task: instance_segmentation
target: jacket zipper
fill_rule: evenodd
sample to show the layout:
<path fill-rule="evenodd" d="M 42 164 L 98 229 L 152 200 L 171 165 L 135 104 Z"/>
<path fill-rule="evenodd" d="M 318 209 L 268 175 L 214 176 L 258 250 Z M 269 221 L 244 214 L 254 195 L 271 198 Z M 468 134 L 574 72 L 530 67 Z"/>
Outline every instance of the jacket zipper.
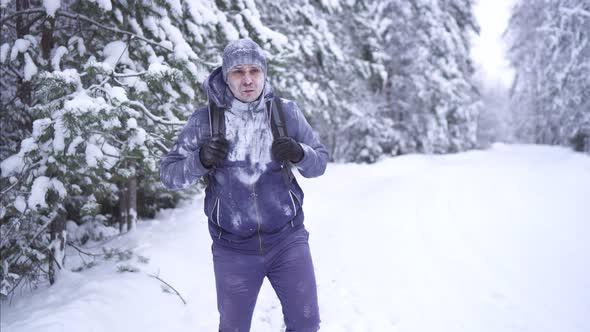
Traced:
<path fill-rule="evenodd" d="M 295 202 L 296 199 L 299 204 L 299 199 L 296 198 L 295 194 L 290 190 L 289 189 L 289 194 L 292 202 L 293 208 L 294 217 L 297 211 L 296 205 Z M 295 196 L 295 198 L 293 197 Z"/>
<path fill-rule="evenodd" d="M 219 229 L 218 239 L 220 239 L 222 234 L 222 230 L 220 224 L 219 214 L 220 214 L 219 198 L 217 198 L 215 202 L 214 206 L 212 210 L 211 217 L 214 217 L 215 217 L 215 222 L 216 220 L 218 227 L 219 225 L 220 231 Z M 215 216 L 213 214 L 213 212 L 215 212 Z"/>
<path fill-rule="evenodd" d="M 220 226 L 219 215 L 219 198 L 217 198 L 214 205 L 213 210 L 214 211 L 216 212 L 215 219 L 218 225 L 219 226 Z"/>
<path fill-rule="evenodd" d="M 251 195 L 253 199 L 253 202 L 256 213 L 257 221 L 257 234 L 259 241 L 259 251 L 261 255 L 263 252 L 262 242 L 261 229 L 261 218 L 257 200 L 257 196 L 258 196 L 255 189 L 255 182 L 251 187 L 252 191 Z M 253 113 L 256 107 L 254 107 L 253 102 L 252 102 L 248 104 L 248 111 L 252 118 L 255 117 Z M 262 99 L 261 102 L 265 102 Z"/>
<path fill-rule="evenodd" d="M 253 183 L 252 186 L 252 196 L 257 218 L 257 233 L 259 241 L 259 251 L 261 255 L 263 252 L 262 242 L 261 229 L 261 218 L 257 200 L 257 195 L 255 189 L 255 183 Z M 250 103 L 248 109 L 249 107 L 250 114 L 253 118 L 254 116 L 253 111 L 255 107 L 250 108 L 253 104 L 254 103 Z M 264 103 L 264 100 L 259 101 L 263 103 Z"/>
<path fill-rule="evenodd" d="M 252 192 L 251 196 L 252 196 L 257 218 L 257 233 L 259 240 L 259 250 L 262 255 L 263 252 L 262 244 L 261 229 L 261 220 L 260 213 L 257 201 L 257 194 L 256 194 L 254 185 L 252 185 Z"/>
<path fill-rule="evenodd" d="M 289 192 L 292 202 L 294 210 L 294 216 L 292 220 L 291 221 L 291 227 L 294 227 L 294 223 L 293 221 L 297 213 L 297 210 L 295 202 L 296 200 L 300 207 L 302 207 L 302 205 L 301 201 L 295 193 L 291 190 L 289 190 Z"/>

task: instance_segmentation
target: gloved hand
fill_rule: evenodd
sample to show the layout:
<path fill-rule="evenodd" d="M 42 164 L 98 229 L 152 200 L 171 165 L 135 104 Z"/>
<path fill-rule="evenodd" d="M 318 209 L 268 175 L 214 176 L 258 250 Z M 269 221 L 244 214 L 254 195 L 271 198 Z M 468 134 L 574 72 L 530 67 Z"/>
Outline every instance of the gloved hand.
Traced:
<path fill-rule="evenodd" d="M 220 136 L 214 136 L 209 140 L 202 145 L 199 152 L 199 157 L 201 162 L 206 168 L 210 168 L 214 166 L 218 166 L 227 156 L 229 149 L 229 142 L 224 137 Z"/>
<path fill-rule="evenodd" d="M 293 138 L 289 137 L 279 137 L 273 141 L 271 149 L 272 154 L 276 160 L 281 162 L 283 161 L 300 162 L 304 155 L 303 149 L 300 144 L 296 142 Z"/>

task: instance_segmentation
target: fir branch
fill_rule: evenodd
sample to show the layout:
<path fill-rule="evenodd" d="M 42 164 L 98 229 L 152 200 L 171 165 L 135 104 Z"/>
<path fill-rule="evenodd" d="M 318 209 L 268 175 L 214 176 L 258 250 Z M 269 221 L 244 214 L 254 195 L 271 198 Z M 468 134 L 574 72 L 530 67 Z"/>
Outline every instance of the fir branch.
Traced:
<path fill-rule="evenodd" d="M 147 75 L 147 71 L 141 71 L 143 72 L 139 72 L 131 74 L 123 74 L 113 73 L 114 77 L 119 78 L 137 77 L 140 77 L 145 75 L 146 73 Z"/>
<path fill-rule="evenodd" d="M 100 28 L 114 33 L 126 35 L 130 37 L 130 39 L 136 39 L 141 40 L 149 44 L 156 46 L 165 50 L 171 53 L 175 51 L 154 41 L 140 36 L 131 32 L 107 26 L 100 23 L 90 18 L 83 15 L 71 13 L 61 10 L 55 12 L 55 17 L 60 16 L 80 21 L 80 20 L 91 24 Z M 17 12 L 1 20 L 0 21 L 0 27 L 5 23 L 3 22 L 9 21 L 19 16 L 24 15 L 36 13 L 46 13 L 45 9 L 41 8 L 31 9 Z"/>
<path fill-rule="evenodd" d="M 101 83 L 97 84 L 94 84 L 88 87 L 87 89 L 90 90 L 101 88 L 111 79 L 111 76 L 106 77 Z"/>
<path fill-rule="evenodd" d="M 108 99 L 108 103 L 111 104 L 112 104 L 112 99 L 109 93 L 106 89 L 101 86 L 96 86 L 95 85 L 94 90 L 97 90 L 103 92 L 105 98 L 106 97 Z"/>
<path fill-rule="evenodd" d="M 38 260 L 34 260 L 30 257 L 26 256 L 28 257 L 30 262 L 31 262 L 31 265 L 35 265 L 37 269 L 38 269 L 45 274 L 48 274 L 48 271 L 43 268 L 42 263 L 42 262 Z"/>
<path fill-rule="evenodd" d="M 25 29 L 28 31 L 36 22 L 45 17 L 47 16 L 43 13 L 35 17 L 26 25 Z"/>
<path fill-rule="evenodd" d="M 17 28 L 16 25 L 8 23 L 7 21 L 5 24 L 9 29 L 10 27 L 11 32 L 14 31 L 16 31 Z M 12 37 L 14 37 L 14 34 L 12 33 L 9 35 Z"/>
<path fill-rule="evenodd" d="M 122 234 L 120 233 L 108 238 L 102 242 L 96 244 L 95 246 L 91 247 L 86 247 L 89 249 L 104 248 L 105 245 L 118 238 L 122 236 Z"/>
<path fill-rule="evenodd" d="M 112 79 L 120 86 L 125 86 L 127 85 L 122 82 L 118 80 L 116 76 L 115 77 L 113 72 L 112 77 Z"/>
<path fill-rule="evenodd" d="M 157 275 L 151 274 L 149 274 L 147 275 L 158 280 L 174 291 L 176 294 L 186 306 L 187 303 L 186 302 L 179 292 L 173 287 L 168 283 L 162 279 Z"/>
<path fill-rule="evenodd" d="M 18 79 L 24 80 L 24 77 L 20 74 L 18 70 L 16 70 L 13 66 L 9 65 L 8 67 L 15 75 Z"/>
<path fill-rule="evenodd" d="M 12 184 L 1 192 L 0 193 L 0 199 L 1 199 L 9 192 L 15 187 L 19 184 L 24 176 L 24 173 L 22 169 L 21 172 L 21 176 Z"/>
<path fill-rule="evenodd" d="M 128 101 L 127 104 L 138 109 L 142 112 L 153 121 L 160 124 L 164 125 L 177 126 L 184 126 L 185 124 L 184 122 L 176 121 L 171 121 L 163 119 L 151 113 L 142 103 L 135 101 Z"/>
<path fill-rule="evenodd" d="M 77 20 L 81 20 L 94 25 L 100 28 L 116 33 L 126 35 L 130 37 L 130 39 L 138 39 L 143 41 L 149 44 L 156 46 L 165 50 L 172 53 L 174 50 L 160 44 L 156 42 L 127 31 L 114 28 L 104 25 L 88 17 L 79 14 L 75 14 L 66 12 L 60 10 L 56 12 L 56 16 L 62 16 Z"/>
<path fill-rule="evenodd" d="M 118 67 L 117 66 L 120 62 L 124 54 L 129 48 L 129 46 L 133 38 L 134 37 L 130 36 L 129 35 L 128 40 L 124 49 L 121 53 L 119 57 L 113 67 L 114 68 Z M 114 70 L 113 71 L 114 73 Z"/>
<path fill-rule="evenodd" d="M 5 195 L 9 192 L 15 187 L 22 182 L 23 179 L 29 175 L 29 171 L 33 168 L 28 166 L 28 163 L 25 163 L 22 167 L 18 174 L 20 174 L 16 181 L 7 188 L 3 189 L 3 190 L 0 194 L 0 200 L 4 198 L 4 194 Z"/>
<path fill-rule="evenodd" d="M 84 39 L 85 38 L 83 32 L 81 22 L 79 16 L 76 20 L 76 22 L 78 26 L 78 31 L 82 39 Z"/>
<path fill-rule="evenodd" d="M 8 264 L 11 265 L 16 262 L 20 261 L 21 257 L 25 256 L 25 260 L 22 263 L 23 265 L 29 262 L 33 265 L 37 265 L 38 268 L 43 272 L 47 274 L 47 271 L 43 270 L 41 266 L 39 261 L 28 255 L 22 251 Z M 34 270 L 30 272 L 26 272 L 27 274 L 18 279 L 17 283 L 8 291 L 7 296 L 12 293 L 14 296 L 14 292 L 18 287 L 22 281 L 26 279 L 30 279 L 29 282 L 31 282 L 37 278 L 37 276 L 31 277 L 31 273 L 35 272 Z M 38 233 L 30 242 L 32 243 L 40 233 Z M 51 218 L 49 222 L 51 224 Z"/>
<path fill-rule="evenodd" d="M 165 155 L 170 149 L 159 140 L 163 139 L 159 137 L 154 135 L 149 135 L 154 138 L 153 142 L 155 143 L 156 147 L 158 147 L 160 151 L 164 153 Z M 152 150 L 149 151 L 152 152 Z"/>
<path fill-rule="evenodd" d="M 67 244 L 76 250 L 80 253 L 91 257 L 104 257 L 104 253 L 102 254 L 96 254 L 87 252 L 76 246 L 71 242 L 67 242 Z"/>
<path fill-rule="evenodd" d="M 2 19 L 0 19 L 0 27 L 4 25 L 6 21 L 7 22 L 16 18 L 17 17 L 25 15 L 33 14 L 38 13 L 46 13 L 45 9 L 37 8 L 35 9 L 29 9 L 16 12 Z"/>
<path fill-rule="evenodd" d="M 51 213 L 49 218 L 45 218 L 48 219 L 40 228 L 36 235 L 30 240 L 31 243 L 37 239 L 49 226 L 52 223 L 55 216 L 55 213 Z"/>
<path fill-rule="evenodd" d="M 11 233 L 20 226 L 21 221 L 24 219 L 25 213 L 30 208 L 26 207 L 28 208 L 19 216 L 17 221 L 16 222 L 12 222 L 10 228 L 6 231 L 3 232 L 3 234 L 4 238 L 0 238 L 0 248 L 6 248 L 8 245 Z"/>
<path fill-rule="evenodd" d="M 60 271 L 61 270 L 64 268 L 62 266 L 53 253 L 49 247 L 45 248 L 48 252 L 47 256 L 50 257 L 51 261 L 55 262 L 55 263 Z M 53 245 L 52 240 L 49 245 Z M 44 272 L 46 271 L 41 270 Z M 49 272 L 45 273 L 48 274 L 48 273 Z"/>
<path fill-rule="evenodd" d="M 578 7 L 579 8 L 568 8 L 563 7 L 559 8 L 559 10 L 564 13 L 570 15 L 575 15 L 575 14 L 583 16 L 590 18 L 590 11 L 588 11 Z"/>
<path fill-rule="evenodd" d="M 101 144 L 101 149 L 105 148 L 104 147 L 104 143 L 108 143 L 112 145 L 114 145 L 114 143 L 118 143 L 121 146 L 125 146 L 126 144 L 125 142 L 119 139 L 114 135 L 113 135 L 109 132 L 102 132 L 95 130 L 94 130 L 90 132 L 95 134 L 102 135 L 101 139 L 102 138 L 104 138 L 104 140 Z M 109 140 L 111 141 L 107 142 L 107 139 L 111 139 Z M 117 157 L 115 158 L 119 158 L 121 157 Z"/>
<path fill-rule="evenodd" d="M 4 109 L 8 106 L 14 103 L 18 97 L 19 96 L 15 94 L 15 96 L 9 101 L 5 104 L 3 104 L 1 105 L 2 109 Z"/>
<path fill-rule="evenodd" d="M 103 152 L 104 155 L 112 158 L 116 158 L 120 160 L 142 160 L 145 158 L 130 155 L 128 154 L 119 155 L 119 156 L 109 154 L 105 152 Z"/>
<path fill-rule="evenodd" d="M 24 277 L 19 278 L 16 282 L 8 291 L 6 295 L 7 297 L 10 296 L 10 306 L 12 303 L 12 301 L 15 295 L 15 291 L 22 282 L 26 279 L 27 279 L 26 276 L 22 276 Z"/>

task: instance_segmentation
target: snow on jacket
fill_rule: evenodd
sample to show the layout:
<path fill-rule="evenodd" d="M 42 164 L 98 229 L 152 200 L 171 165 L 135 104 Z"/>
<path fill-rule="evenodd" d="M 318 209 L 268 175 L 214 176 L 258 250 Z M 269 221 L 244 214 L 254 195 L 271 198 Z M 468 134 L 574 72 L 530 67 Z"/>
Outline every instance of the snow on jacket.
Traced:
<path fill-rule="evenodd" d="M 284 180 L 281 165 L 271 157 L 272 134 L 269 115 L 265 110 L 265 102 L 274 98 L 270 85 L 266 82 L 261 98 L 251 103 L 243 103 L 234 98 L 222 78 L 221 68 L 217 68 L 203 84 L 209 99 L 220 107 L 226 108 L 225 117 L 226 137 L 230 143 L 228 156 L 220 166 L 207 170 L 202 164 L 199 157 L 200 146 L 211 137 L 212 128 L 207 105 L 193 113 L 171 150 L 162 160 L 160 166 L 161 181 L 167 188 L 175 190 L 184 188 L 203 177 L 207 177 L 207 184 L 204 211 L 209 220 L 209 228 L 212 238 L 222 244 L 248 251 L 260 251 L 276 242 L 303 223 L 303 193 L 295 178 L 287 185 Z M 327 166 L 328 153 L 295 103 L 285 99 L 281 99 L 288 135 L 300 143 L 304 151 L 304 158 L 294 165 L 304 177 L 316 177 L 323 174 Z"/>

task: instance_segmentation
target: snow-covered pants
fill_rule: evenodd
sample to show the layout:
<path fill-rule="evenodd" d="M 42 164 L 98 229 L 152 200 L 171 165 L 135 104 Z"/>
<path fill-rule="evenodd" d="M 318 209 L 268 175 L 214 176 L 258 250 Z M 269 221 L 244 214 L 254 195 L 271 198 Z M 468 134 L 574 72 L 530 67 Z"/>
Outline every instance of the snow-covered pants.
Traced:
<path fill-rule="evenodd" d="M 234 249 L 214 243 L 212 249 L 217 292 L 218 309 L 220 314 L 219 332 L 246 332 L 250 330 L 252 317 L 258 294 L 265 277 L 268 278 L 281 303 L 286 327 L 286 331 L 309 332 L 315 332 L 319 330 L 319 313 L 315 275 L 308 240 L 309 234 L 301 224 L 299 229 L 263 253 L 253 254 L 242 253 Z"/>

